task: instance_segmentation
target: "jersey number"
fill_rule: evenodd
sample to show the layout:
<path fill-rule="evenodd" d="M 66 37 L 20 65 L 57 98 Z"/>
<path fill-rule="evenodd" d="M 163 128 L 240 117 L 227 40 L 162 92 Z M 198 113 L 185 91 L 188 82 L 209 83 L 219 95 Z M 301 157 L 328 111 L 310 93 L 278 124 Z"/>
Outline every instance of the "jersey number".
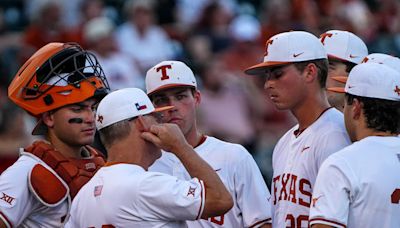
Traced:
<path fill-rule="evenodd" d="M 224 223 L 224 215 L 221 216 L 213 217 L 210 218 L 210 222 L 214 223 L 218 225 L 223 225 Z"/>
<path fill-rule="evenodd" d="M 391 203 L 395 204 L 399 204 L 400 202 L 400 189 L 395 189 L 393 193 L 391 195 Z"/>
<path fill-rule="evenodd" d="M 297 218 L 297 219 L 291 214 L 287 214 L 286 221 L 290 223 L 291 224 L 287 226 L 293 228 L 309 227 L 308 226 L 308 216 L 306 215 L 299 215 Z M 302 222 L 305 222 L 305 226 L 302 225 Z"/>

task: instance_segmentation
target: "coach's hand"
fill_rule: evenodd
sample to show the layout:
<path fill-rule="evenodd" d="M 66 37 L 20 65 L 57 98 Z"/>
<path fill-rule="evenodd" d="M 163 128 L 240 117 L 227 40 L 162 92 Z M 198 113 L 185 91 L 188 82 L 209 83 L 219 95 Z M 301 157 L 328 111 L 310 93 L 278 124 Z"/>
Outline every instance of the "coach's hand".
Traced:
<path fill-rule="evenodd" d="M 175 124 L 167 123 L 163 123 L 165 124 L 160 124 L 152 125 L 148 131 L 142 133 L 142 138 L 153 143 L 158 147 L 166 151 L 176 154 L 186 150 L 182 150 L 182 148 L 192 147 L 186 140 L 184 136 L 179 127 Z"/>

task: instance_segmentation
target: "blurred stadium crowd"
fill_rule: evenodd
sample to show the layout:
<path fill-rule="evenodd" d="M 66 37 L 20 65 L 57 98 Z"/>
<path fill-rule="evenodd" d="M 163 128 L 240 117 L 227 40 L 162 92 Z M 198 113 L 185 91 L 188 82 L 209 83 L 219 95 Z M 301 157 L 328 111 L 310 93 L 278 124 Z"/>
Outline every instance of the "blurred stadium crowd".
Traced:
<path fill-rule="evenodd" d="M 367 45 L 370 53 L 379 52 L 400 56 L 400 1 L 395 0 L 156 0 L 4 0 L 0 1 L 0 173 L 18 157 L 18 147 L 27 146 L 33 139 L 30 133 L 35 121 L 10 102 L 7 97 L 7 88 L 19 67 L 38 49 L 49 42 L 76 42 L 97 55 L 109 81 L 112 90 L 127 87 L 138 87 L 144 89 L 144 79 L 147 69 L 161 61 L 171 59 L 184 61 L 195 71 L 202 94 L 202 102 L 199 113 L 201 129 L 206 133 L 228 141 L 242 144 L 253 154 L 268 184 L 271 177 L 271 154 L 276 141 L 295 123 L 289 113 L 277 111 L 264 95 L 262 78 L 245 76 L 242 70 L 262 61 L 265 40 L 278 33 L 291 30 L 305 30 L 317 36 L 330 29 L 337 29 L 350 31 L 362 38 Z"/>

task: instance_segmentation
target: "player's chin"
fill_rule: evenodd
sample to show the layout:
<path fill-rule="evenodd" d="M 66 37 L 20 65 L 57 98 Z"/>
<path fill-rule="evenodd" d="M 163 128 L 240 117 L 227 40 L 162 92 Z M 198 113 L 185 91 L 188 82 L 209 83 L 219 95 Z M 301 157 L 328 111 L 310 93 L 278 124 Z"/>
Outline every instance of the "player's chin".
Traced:
<path fill-rule="evenodd" d="M 290 109 L 290 106 L 284 103 L 280 102 L 273 102 L 275 106 L 278 110 L 286 110 Z"/>
<path fill-rule="evenodd" d="M 79 144 L 82 145 L 89 145 L 93 143 L 94 141 L 94 135 L 92 136 L 84 136 L 79 139 Z"/>

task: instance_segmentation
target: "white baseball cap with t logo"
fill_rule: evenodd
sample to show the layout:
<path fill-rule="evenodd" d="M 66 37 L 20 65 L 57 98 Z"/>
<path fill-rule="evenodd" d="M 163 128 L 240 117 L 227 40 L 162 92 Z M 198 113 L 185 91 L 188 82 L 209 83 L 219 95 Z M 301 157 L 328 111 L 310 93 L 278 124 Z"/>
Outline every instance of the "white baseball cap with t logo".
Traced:
<path fill-rule="evenodd" d="M 354 95 L 363 97 L 383 99 L 387 100 L 400 101 L 400 73 L 389 67 L 385 65 L 371 62 L 368 62 L 357 65 L 350 71 L 348 79 L 344 88 L 337 88 L 330 90 L 332 91 L 342 93 L 348 93 Z"/>
<path fill-rule="evenodd" d="M 368 55 L 368 50 L 366 45 L 359 37 L 352 33 L 347 31 L 337 30 L 330 30 L 320 35 L 320 40 L 322 44 L 323 44 L 329 58 L 336 59 L 357 64 L 361 63 L 364 57 Z"/>
<path fill-rule="evenodd" d="M 310 33 L 303 31 L 292 31 L 278 34 L 270 38 L 266 43 L 265 48 L 264 59 L 262 63 L 253 66 L 245 70 L 245 73 L 251 75 L 256 75 L 263 74 L 267 68 L 281 65 L 285 65 L 290 63 L 321 59 L 327 59 L 327 55 L 325 50 L 322 44 L 317 37 Z"/>
<path fill-rule="evenodd" d="M 367 55 L 362 61 L 362 63 L 376 63 L 385 65 L 399 72 L 400 72 L 400 59 L 397 57 L 381 53 L 374 53 Z M 342 83 L 346 83 L 348 77 L 346 76 L 336 76 L 331 78 L 334 80 Z M 331 88 L 328 88 L 328 90 L 332 91 Z M 335 88 L 337 87 L 332 87 Z"/>
<path fill-rule="evenodd" d="M 134 118 L 134 117 L 146 115 L 151 113 L 164 111 L 172 108 L 172 106 L 167 106 L 159 108 L 155 108 L 147 95 L 141 89 L 135 88 L 124 88 L 110 93 L 103 98 L 100 102 L 97 109 L 96 114 L 96 126 L 98 130 L 100 130 L 115 123 L 128 119 Z"/>
<path fill-rule="evenodd" d="M 187 86 L 197 88 L 197 83 L 194 75 L 192 71 L 185 63 L 178 61 L 164 61 L 159 63 L 148 70 L 146 74 L 146 79 L 145 79 L 147 94 L 150 95 L 158 91 L 169 88 L 183 86 Z"/>

